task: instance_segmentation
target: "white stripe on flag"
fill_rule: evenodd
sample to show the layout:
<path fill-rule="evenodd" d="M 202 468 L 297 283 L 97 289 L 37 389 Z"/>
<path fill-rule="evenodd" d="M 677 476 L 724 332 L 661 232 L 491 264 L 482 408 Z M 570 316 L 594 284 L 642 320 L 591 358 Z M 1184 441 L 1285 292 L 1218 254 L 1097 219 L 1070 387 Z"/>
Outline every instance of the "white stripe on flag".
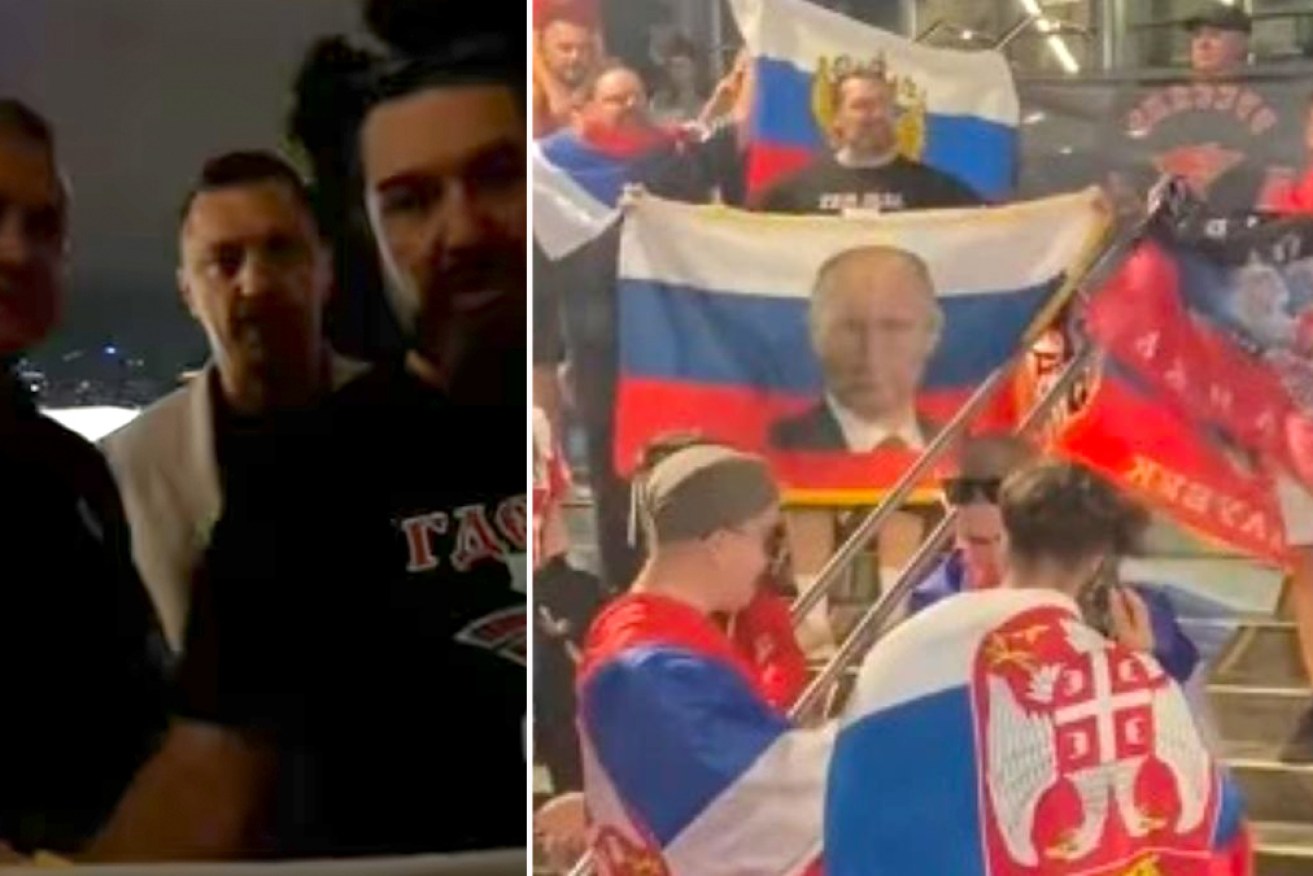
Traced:
<path fill-rule="evenodd" d="M 785 217 L 685 205 L 642 194 L 628 207 L 621 253 L 620 277 L 756 296 L 808 299 L 818 267 L 832 255 L 855 246 L 886 244 L 913 251 L 927 263 L 939 295 L 969 295 L 1029 288 L 1053 280 L 1079 260 L 1108 221 L 1097 190 L 1092 190 L 1004 207 L 908 212 L 868 218 L 828 217 Z"/>
<path fill-rule="evenodd" d="M 537 144 L 532 144 L 533 214 L 534 236 L 549 258 L 555 260 L 565 257 L 601 234 L 617 215 L 618 211 L 597 200 L 563 171 L 548 161 Z"/>
<path fill-rule="evenodd" d="M 820 728 L 789 730 L 768 747 L 737 781 L 715 798 L 666 848 L 666 857 L 673 874 L 696 874 L 700 876 L 736 876 L 747 873 L 788 875 L 803 872 L 820 852 L 823 837 L 822 826 L 825 781 L 837 731 L 836 722 L 830 722 Z"/>
<path fill-rule="evenodd" d="M 963 593 L 937 603 L 898 626 L 873 649 L 861 666 L 843 722 L 847 725 L 868 715 L 956 688 L 963 688 L 970 684 L 974 673 L 974 663 L 984 636 L 1013 617 L 1027 610 L 1050 606 L 1078 612 L 1074 601 L 1054 591 L 993 589 L 989 591 Z"/>
<path fill-rule="evenodd" d="M 865 62 L 882 54 L 892 75 L 907 76 L 926 92 L 927 112 L 944 115 L 974 116 L 1016 128 L 1019 120 L 1019 102 L 1009 65 L 1000 52 L 945 49 L 926 46 L 836 13 L 807 0 L 730 0 L 737 21 L 752 54 L 788 62 L 803 71 L 814 72 L 820 59 L 845 54 Z"/>

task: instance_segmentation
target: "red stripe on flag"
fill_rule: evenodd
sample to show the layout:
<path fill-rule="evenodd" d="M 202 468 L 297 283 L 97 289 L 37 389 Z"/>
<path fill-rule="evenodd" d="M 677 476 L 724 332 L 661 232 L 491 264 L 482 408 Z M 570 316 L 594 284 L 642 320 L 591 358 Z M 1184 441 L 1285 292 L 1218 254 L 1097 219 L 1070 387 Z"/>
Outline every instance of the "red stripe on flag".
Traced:
<path fill-rule="evenodd" d="M 747 161 L 747 189 L 750 198 L 755 197 L 776 182 L 808 165 L 817 156 L 810 149 L 793 146 L 782 146 L 764 142 L 755 142 L 749 147 Z"/>
<path fill-rule="evenodd" d="M 916 457 L 913 453 L 784 452 L 767 449 L 767 435 L 775 421 L 802 412 L 818 402 L 815 397 L 793 397 L 729 387 L 709 387 L 623 377 L 618 390 L 614 460 L 618 471 L 626 477 L 632 472 L 645 445 L 656 438 L 678 432 L 691 432 L 749 451 L 766 454 L 782 486 L 798 499 L 800 494 L 815 493 L 808 501 L 818 504 L 868 504 L 876 495 L 892 486 Z M 968 393 L 960 390 L 947 390 L 923 394 L 919 407 L 921 416 L 933 423 L 946 423 L 960 407 Z M 1012 422 L 1013 398 L 1001 392 L 995 405 L 973 424 L 973 431 L 1008 427 Z"/>
<path fill-rule="evenodd" d="M 1097 469 L 1189 528 L 1246 552 L 1277 563 L 1285 562 L 1283 525 L 1270 480 L 1261 474 L 1246 470 L 1240 459 L 1232 459 L 1219 447 L 1205 440 L 1187 420 L 1159 399 L 1135 391 L 1116 378 L 1105 374 L 1096 386 L 1086 408 L 1066 423 L 1056 441 L 1058 451 Z"/>

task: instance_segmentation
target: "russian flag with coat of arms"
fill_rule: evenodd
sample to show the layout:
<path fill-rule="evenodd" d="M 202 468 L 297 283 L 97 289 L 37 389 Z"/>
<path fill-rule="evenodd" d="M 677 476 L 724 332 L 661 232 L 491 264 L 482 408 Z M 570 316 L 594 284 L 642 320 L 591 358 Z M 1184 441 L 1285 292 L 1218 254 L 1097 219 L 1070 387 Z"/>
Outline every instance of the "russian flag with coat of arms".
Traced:
<path fill-rule="evenodd" d="M 748 176 L 749 190 L 755 192 L 804 165 L 828 149 L 826 128 L 833 111 L 833 80 L 847 67 L 883 64 L 886 74 L 897 82 L 899 109 L 898 136 L 901 153 L 961 180 L 987 200 L 1003 200 L 1014 187 L 1018 156 L 1019 101 L 1010 67 L 1002 54 L 992 51 L 967 51 L 929 47 L 862 23 L 804 0 L 732 0 L 733 11 L 755 64 L 756 88 Z"/>

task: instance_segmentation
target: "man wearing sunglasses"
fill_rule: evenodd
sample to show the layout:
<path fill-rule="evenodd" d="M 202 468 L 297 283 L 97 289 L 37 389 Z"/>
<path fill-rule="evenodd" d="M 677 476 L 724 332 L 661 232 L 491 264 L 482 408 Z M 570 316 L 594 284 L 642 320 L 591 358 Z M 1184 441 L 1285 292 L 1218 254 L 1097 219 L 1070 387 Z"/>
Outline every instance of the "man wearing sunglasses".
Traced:
<path fill-rule="evenodd" d="M 1006 547 L 1003 517 L 998 501 L 1003 480 L 1036 456 L 1034 448 L 1012 435 L 999 434 L 974 437 L 964 442 L 957 476 L 943 481 L 944 501 L 956 510 L 954 548 L 938 567 L 915 589 L 909 599 L 909 613 L 914 614 L 943 599 L 965 591 L 990 589 L 1001 585 L 1005 574 Z M 1112 636 L 1128 647 L 1151 652 L 1167 672 L 1183 684 L 1193 673 L 1199 661 L 1198 649 L 1181 628 L 1170 600 L 1157 590 L 1142 586 L 1113 586 L 1109 595 L 1107 614 Z"/>

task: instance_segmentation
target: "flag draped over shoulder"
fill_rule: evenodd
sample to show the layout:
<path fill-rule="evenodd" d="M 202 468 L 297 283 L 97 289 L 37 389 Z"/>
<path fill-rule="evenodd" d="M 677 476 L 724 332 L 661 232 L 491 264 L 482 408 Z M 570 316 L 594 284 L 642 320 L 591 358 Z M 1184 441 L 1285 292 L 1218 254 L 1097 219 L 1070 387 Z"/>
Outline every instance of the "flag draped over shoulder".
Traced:
<path fill-rule="evenodd" d="M 750 670 L 727 638 L 695 609 L 661 597 L 631 593 L 608 606 L 591 629 L 579 681 L 580 724 L 585 776 L 585 793 L 593 827 L 593 845 L 601 876 L 646 873 L 656 876 L 722 876 L 746 873 L 786 876 L 819 875 L 823 782 L 833 739 L 833 731 L 795 729 L 781 713 L 768 705 Z"/>
<path fill-rule="evenodd" d="M 804 165 L 828 148 L 826 130 L 833 112 L 832 80 L 847 68 L 883 63 L 889 76 L 897 80 L 900 111 L 898 134 L 901 153 L 960 179 L 986 199 L 1003 199 L 1014 187 L 1017 159 L 1019 102 L 1008 62 L 1000 53 L 932 48 L 856 21 L 805 0 L 732 0 L 732 8 L 755 64 L 756 82 L 749 170 L 749 191 L 756 191 Z"/>
<path fill-rule="evenodd" d="M 861 218 L 775 217 L 720 208 L 692 207 L 642 196 L 628 209 L 622 233 L 618 292 L 620 377 L 618 394 L 616 465 L 627 473 L 645 442 L 665 433 L 689 429 L 767 456 L 794 503 L 844 504 L 871 502 L 914 459 L 913 449 L 849 453 L 841 440 L 831 448 L 819 442 L 802 449 L 779 440 L 783 426 L 814 414 L 823 419 L 826 388 L 809 331 L 809 307 L 818 268 L 836 254 L 876 244 L 913 253 L 926 263 L 944 319 L 937 346 L 925 372 L 917 402 L 921 432 L 929 438 L 991 372 L 1014 356 L 1029 328 L 1060 302 L 1065 277 L 1079 270 L 1107 229 L 1107 215 L 1095 190 L 1008 207 L 934 211 Z"/>
<path fill-rule="evenodd" d="M 1150 861 L 1157 866 L 1148 872 L 1188 876 L 1244 873 L 1232 863 L 1244 859 L 1246 837 L 1237 789 L 1211 758 L 1196 729 L 1184 695 L 1152 658 L 1115 645 L 1082 623 L 1074 601 L 1050 591 L 997 590 L 964 594 L 935 606 L 902 625 L 874 648 L 861 668 L 830 766 L 825 815 L 826 869 L 828 876 L 903 876 L 910 873 L 1009 876 L 1121 876 Z"/>
<path fill-rule="evenodd" d="M 1313 487 L 1313 261 L 1313 219 L 1261 221 L 1225 231 L 1220 237 L 1189 237 L 1165 227 L 1138 247 L 1115 277 L 1094 299 L 1088 311 L 1089 334 L 1105 355 L 1089 386 L 1088 399 L 1060 429 L 1059 447 L 1120 480 L 1183 523 L 1255 555 L 1278 561 L 1284 557 L 1285 530 L 1276 484 Z"/>

